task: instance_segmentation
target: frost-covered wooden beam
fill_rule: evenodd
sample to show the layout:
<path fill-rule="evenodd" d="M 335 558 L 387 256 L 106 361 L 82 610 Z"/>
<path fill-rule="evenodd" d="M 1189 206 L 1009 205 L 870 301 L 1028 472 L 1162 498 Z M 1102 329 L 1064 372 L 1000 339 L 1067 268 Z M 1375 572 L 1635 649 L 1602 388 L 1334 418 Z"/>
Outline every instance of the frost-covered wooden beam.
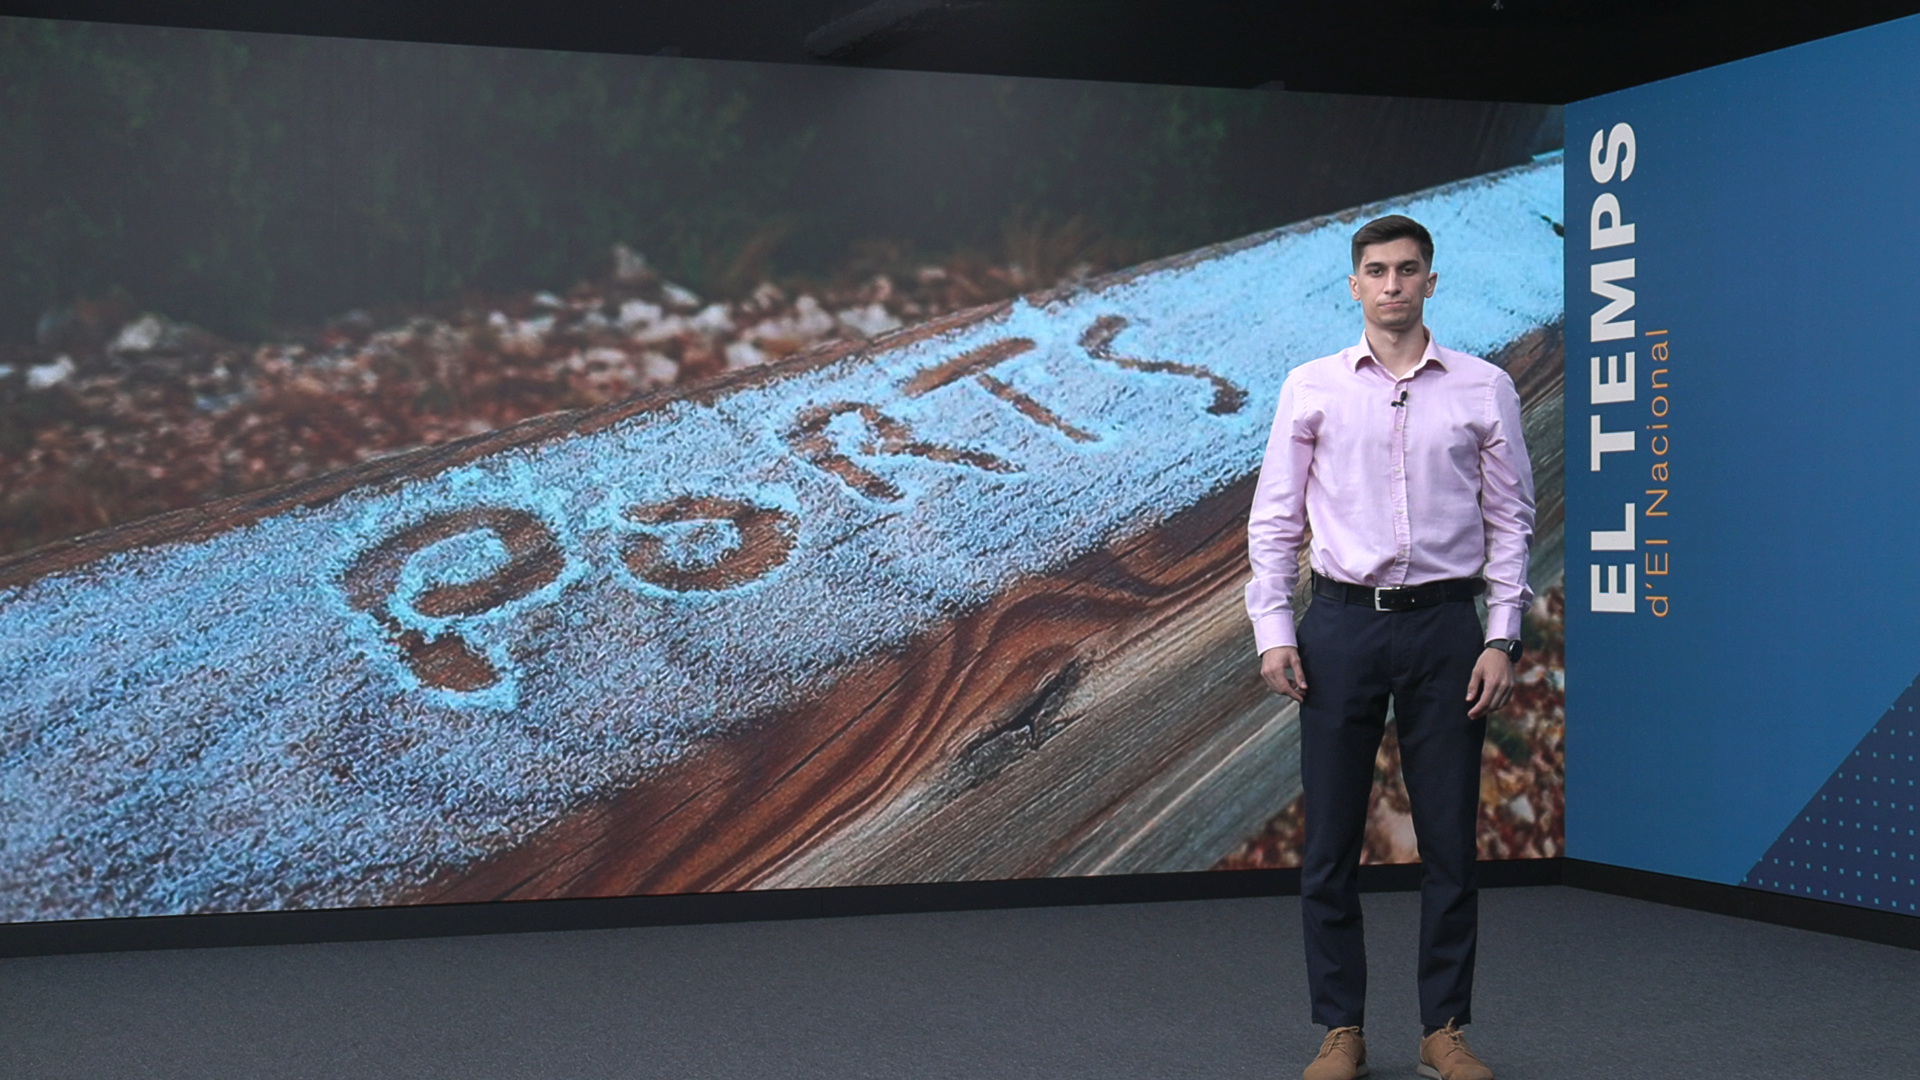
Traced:
<path fill-rule="evenodd" d="M 1537 358 L 1553 348 L 1560 311 L 1560 162 L 1554 159 L 1158 262 L 1071 289 L 940 320 L 860 347 L 837 346 L 681 396 L 653 395 L 98 534 L 0 564 L 0 919 L 19 920 L 1061 873 L 1187 869 L 1212 864 L 1287 799 L 1295 785 L 1291 716 L 1260 691 L 1239 606 L 1245 506 L 1282 378 L 1290 367 L 1348 342 L 1359 326 L 1341 280 L 1355 220 L 1392 209 L 1416 214 L 1440 237 L 1443 287 L 1429 320 L 1454 348 Z"/>

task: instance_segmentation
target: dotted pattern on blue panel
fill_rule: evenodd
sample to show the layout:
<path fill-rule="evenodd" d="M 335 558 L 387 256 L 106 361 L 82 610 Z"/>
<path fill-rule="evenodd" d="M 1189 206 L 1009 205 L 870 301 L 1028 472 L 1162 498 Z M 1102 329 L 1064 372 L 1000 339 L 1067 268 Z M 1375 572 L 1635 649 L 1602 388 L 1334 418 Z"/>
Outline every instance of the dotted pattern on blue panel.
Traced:
<path fill-rule="evenodd" d="M 1916 680 L 1867 734 L 1742 881 L 1743 885 L 1789 894 L 1908 914 L 1920 914 L 1920 680 Z"/>

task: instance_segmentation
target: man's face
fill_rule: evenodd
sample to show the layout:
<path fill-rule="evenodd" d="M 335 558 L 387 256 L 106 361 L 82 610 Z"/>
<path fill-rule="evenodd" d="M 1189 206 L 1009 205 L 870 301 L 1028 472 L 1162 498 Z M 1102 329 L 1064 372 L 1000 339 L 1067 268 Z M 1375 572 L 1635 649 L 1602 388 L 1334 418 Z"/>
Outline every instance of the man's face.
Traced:
<path fill-rule="evenodd" d="M 1391 241 L 1367 246 L 1362 251 L 1359 265 L 1349 279 L 1352 297 L 1361 303 L 1366 321 L 1371 325 L 1394 331 L 1410 330 L 1421 325 L 1425 299 L 1433 295 L 1438 275 L 1431 271 L 1413 238 L 1401 238 Z"/>

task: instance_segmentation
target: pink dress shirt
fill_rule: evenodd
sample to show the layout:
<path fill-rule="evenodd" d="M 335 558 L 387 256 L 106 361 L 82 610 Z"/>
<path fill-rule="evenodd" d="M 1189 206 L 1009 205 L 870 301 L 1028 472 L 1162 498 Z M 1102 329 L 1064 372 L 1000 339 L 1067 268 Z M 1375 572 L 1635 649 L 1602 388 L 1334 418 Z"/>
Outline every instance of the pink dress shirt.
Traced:
<path fill-rule="evenodd" d="M 1363 333 L 1360 344 L 1294 369 L 1284 383 L 1249 518 L 1249 551 L 1253 574 L 1245 599 L 1259 651 L 1296 644 L 1292 605 L 1301 543 L 1311 534 L 1310 565 L 1326 577 L 1353 584 L 1386 588 L 1481 575 L 1487 579 L 1488 638 L 1519 638 L 1521 614 L 1533 599 L 1526 576 L 1534 519 L 1534 492 L 1516 388 L 1506 372 L 1480 358 L 1440 347 L 1429 336 L 1423 359 L 1405 378 L 1397 379 L 1374 359 Z"/>

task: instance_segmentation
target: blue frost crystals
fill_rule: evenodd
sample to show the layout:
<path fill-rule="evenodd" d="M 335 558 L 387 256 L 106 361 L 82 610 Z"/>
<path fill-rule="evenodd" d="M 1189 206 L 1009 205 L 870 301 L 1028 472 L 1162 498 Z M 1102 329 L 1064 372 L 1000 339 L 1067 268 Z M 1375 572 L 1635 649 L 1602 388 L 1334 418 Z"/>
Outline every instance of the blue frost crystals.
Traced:
<path fill-rule="evenodd" d="M 601 428 L 514 446 L 445 472 L 370 487 L 202 540 L 137 549 L 0 592 L 0 921 L 384 904 L 449 870 L 517 845 L 584 803 L 628 788 L 751 718 L 778 718 L 881 650 L 895 648 L 1004 589 L 1153 525 L 1255 471 L 1287 369 L 1355 341 L 1359 322 L 1343 283 L 1355 216 L 1397 210 L 1422 218 L 1442 241 L 1451 287 L 1428 310 L 1443 342 L 1485 353 L 1561 317 L 1561 176 L 1558 158 L 1290 227 L 1054 298 L 715 394 L 671 401 Z"/>

